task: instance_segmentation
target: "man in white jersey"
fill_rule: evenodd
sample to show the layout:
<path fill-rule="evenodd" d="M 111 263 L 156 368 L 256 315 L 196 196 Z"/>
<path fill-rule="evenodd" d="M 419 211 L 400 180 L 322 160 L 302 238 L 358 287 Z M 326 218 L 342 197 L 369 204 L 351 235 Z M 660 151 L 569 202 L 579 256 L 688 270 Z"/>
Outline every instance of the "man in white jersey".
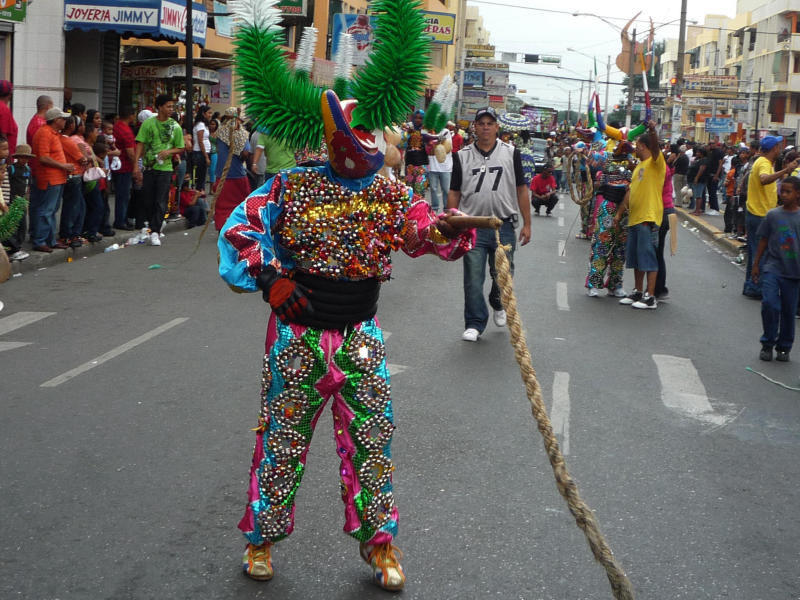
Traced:
<path fill-rule="evenodd" d="M 448 208 L 456 208 L 471 216 L 494 216 L 503 220 L 500 235 L 501 242 L 512 248 L 509 258 L 513 275 L 513 256 L 516 245 L 515 229 L 521 215 L 523 224 L 518 238 L 521 245 L 526 245 L 531 239 L 531 223 L 530 206 L 520 153 L 513 145 L 503 142 L 497 138 L 499 128 L 495 109 L 488 107 L 477 111 L 475 121 L 476 141 L 453 154 L 453 168 L 448 199 Z M 464 264 L 465 328 L 462 340 L 476 342 L 488 323 L 488 310 L 484 295 L 485 266 L 488 260 L 492 281 L 489 302 L 493 310 L 493 319 L 498 328 L 506 325 L 506 316 L 497 282 L 494 262 L 496 243 L 495 230 L 479 230 L 475 247 L 462 258 Z"/>

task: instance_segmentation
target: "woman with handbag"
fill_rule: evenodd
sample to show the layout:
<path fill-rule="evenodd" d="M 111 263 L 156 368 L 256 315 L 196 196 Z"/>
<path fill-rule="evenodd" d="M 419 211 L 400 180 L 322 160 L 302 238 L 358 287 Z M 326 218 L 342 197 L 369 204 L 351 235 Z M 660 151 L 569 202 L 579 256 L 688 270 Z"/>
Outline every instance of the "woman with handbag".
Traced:
<path fill-rule="evenodd" d="M 83 187 L 87 208 L 84 224 L 87 241 L 94 243 L 102 240 L 103 236 L 98 232 L 102 224 L 104 212 L 104 205 L 102 191 L 106 183 L 106 174 L 101 165 L 106 156 L 107 148 L 105 144 L 96 142 L 96 130 L 87 125 L 87 143 L 92 142 L 92 159 L 91 164 L 83 174 Z"/>

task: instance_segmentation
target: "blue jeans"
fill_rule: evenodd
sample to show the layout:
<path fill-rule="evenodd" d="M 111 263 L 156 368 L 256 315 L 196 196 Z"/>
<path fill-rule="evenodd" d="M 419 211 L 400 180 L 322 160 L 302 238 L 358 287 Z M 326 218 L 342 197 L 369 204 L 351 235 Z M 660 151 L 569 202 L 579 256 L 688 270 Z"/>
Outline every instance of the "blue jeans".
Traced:
<path fill-rule="evenodd" d="M 758 244 L 757 231 L 764 218 L 750 213 L 746 208 L 745 223 L 747 243 L 746 279 L 743 288 L 743 294 L 750 296 L 757 296 L 761 295 L 761 283 L 756 283 L 752 281 L 751 276 L 752 267 Z"/>
<path fill-rule="evenodd" d="M 693 192 L 693 198 L 690 204 L 689 209 L 695 209 L 699 211 L 703 211 L 705 202 L 704 203 L 704 198 L 706 190 L 706 183 L 692 183 L 691 185 Z"/>
<path fill-rule="evenodd" d="M 131 172 L 124 173 L 120 172 L 114 172 L 112 176 L 115 188 L 115 198 L 114 227 L 121 229 L 127 227 L 127 212 L 131 194 L 132 174 Z"/>
<path fill-rule="evenodd" d="M 770 272 L 762 272 L 760 278 L 762 289 L 762 307 L 761 311 L 763 328 L 763 334 L 760 339 L 762 345 L 771 347 L 775 346 L 778 351 L 791 351 L 795 332 L 795 321 L 800 291 L 800 280 L 783 277 L 776 273 Z"/>
<path fill-rule="evenodd" d="M 475 247 L 463 257 L 463 272 L 465 307 L 464 311 L 465 329 L 473 328 L 482 333 L 487 325 L 489 315 L 484 293 L 485 269 L 488 260 L 492 285 L 489 297 L 489 303 L 494 310 L 503 310 L 500 292 L 496 279 L 496 271 L 494 262 L 496 246 L 495 231 L 490 229 L 478 229 Z M 513 257 L 516 244 L 515 231 L 512 222 L 504 222 L 500 230 L 500 240 L 505 245 L 510 245 L 512 249 L 508 257 L 513 275 L 514 266 Z"/>
<path fill-rule="evenodd" d="M 209 175 L 209 182 L 213 185 L 216 181 L 216 177 L 217 157 L 217 152 L 210 154 L 210 163 L 208 177 Z"/>
<path fill-rule="evenodd" d="M 447 197 L 450 185 L 451 176 L 451 172 L 440 172 L 429 170 L 428 174 L 431 196 L 431 205 L 435 212 L 443 211 L 446 207 L 447 203 Z"/>
<path fill-rule="evenodd" d="M 86 206 L 82 190 L 83 186 L 83 182 L 80 176 L 68 177 L 67 183 L 64 186 L 62 207 L 59 228 L 59 238 L 68 239 L 80 236 L 85 216 Z"/>
<path fill-rule="evenodd" d="M 43 245 L 54 246 L 56 242 L 56 232 L 57 228 L 55 216 L 59 208 L 63 192 L 64 184 L 50 185 L 44 190 L 34 188 L 34 192 L 31 199 L 31 205 L 35 207 L 35 223 L 33 223 L 33 231 L 32 240 L 33 246 L 39 246 Z"/>
<path fill-rule="evenodd" d="M 103 221 L 104 205 L 102 194 L 99 184 L 97 182 L 90 191 L 84 186 L 84 191 L 86 203 L 86 214 L 84 222 L 84 229 L 88 236 L 96 236 L 100 229 Z"/>

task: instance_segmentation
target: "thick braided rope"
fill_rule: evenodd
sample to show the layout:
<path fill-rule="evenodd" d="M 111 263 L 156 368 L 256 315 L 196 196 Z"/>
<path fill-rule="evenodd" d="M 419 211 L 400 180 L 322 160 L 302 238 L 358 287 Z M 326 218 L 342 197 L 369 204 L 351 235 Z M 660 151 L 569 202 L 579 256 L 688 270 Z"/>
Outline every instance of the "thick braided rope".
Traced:
<path fill-rule="evenodd" d="M 632 585 L 611 550 L 600 531 L 596 518 L 588 506 L 580 497 L 576 484 L 569 474 L 545 407 L 539 382 L 532 364 L 532 358 L 525 339 L 514 293 L 509 262 L 504 248 L 501 243 L 498 230 L 496 234 L 498 248 L 495 254 L 495 264 L 502 296 L 503 305 L 507 313 L 509 331 L 516 359 L 520 367 L 527 394 L 555 477 L 558 490 L 567 503 L 570 511 L 575 518 L 578 527 L 583 531 L 595 558 L 604 567 L 616 600 L 634 600 L 634 595 Z"/>
<path fill-rule="evenodd" d="M 581 177 L 581 172 L 578 164 L 580 160 L 574 153 L 564 161 L 565 165 L 565 175 L 571 199 L 578 205 L 583 206 L 590 200 L 593 194 L 593 185 L 590 177 L 587 178 L 586 187 L 582 196 L 580 193 L 579 188 Z M 590 172 L 587 167 L 587 174 Z"/>
<path fill-rule="evenodd" d="M 228 155 L 219 179 L 215 192 L 211 201 L 207 216 L 206 222 L 199 236 L 194 249 L 189 256 L 189 258 L 195 254 L 199 248 L 202 240 L 210 224 L 214 217 L 214 213 L 217 199 L 222 192 L 225 182 L 231 166 L 233 154 L 232 150 L 229 149 Z M 221 224 L 219 226 L 221 229 Z"/>

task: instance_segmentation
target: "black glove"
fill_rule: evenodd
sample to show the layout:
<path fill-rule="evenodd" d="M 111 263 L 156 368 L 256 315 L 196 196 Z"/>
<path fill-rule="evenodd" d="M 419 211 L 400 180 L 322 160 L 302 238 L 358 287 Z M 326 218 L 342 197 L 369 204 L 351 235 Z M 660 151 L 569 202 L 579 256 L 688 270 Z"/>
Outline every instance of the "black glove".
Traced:
<path fill-rule="evenodd" d="M 261 289 L 264 301 L 270 304 L 271 308 L 282 322 L 297 320 L 300 316 L 312 312 L 308 297 L 313 291 L 289 277 L 280 276 L 276 269 L 268 264 L 256 278 L 257 286 Z"/>

